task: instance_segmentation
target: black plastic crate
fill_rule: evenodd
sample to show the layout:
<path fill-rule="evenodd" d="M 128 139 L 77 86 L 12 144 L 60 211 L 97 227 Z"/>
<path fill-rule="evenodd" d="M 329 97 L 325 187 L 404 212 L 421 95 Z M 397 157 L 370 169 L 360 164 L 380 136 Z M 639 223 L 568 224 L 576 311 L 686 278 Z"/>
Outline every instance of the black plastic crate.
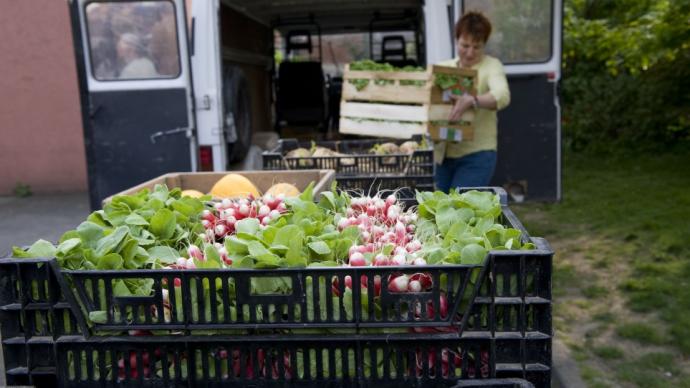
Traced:
<path fill-rule="evenodd" d="M 461 338 L 451 335 L 407 335 L 376 336 L 262 336 L 166 337 L 162 336 L 94 339 L 68 339 L 57 342 L 59 381 L 66 387 L 133 385 L 145 387 L 162 386 L 218 386 L 222 385 L 264 387 L 284 386 L 297 387 L 446 387 L 461 386 L 502 387 L 528 387 L 533 386 L 518 379 L 526 377 L 524 370 L 514 370 L 511 377 L 498 378 L 500 371 L 495 368 L 496 341 L 492 339 Z M 536 380 L 535 386 L 548 387 L 548 381 Z M 526 368 L 540 368 L 538 364 L 527 364 Z"/>
<path fill-rule="evenodd" d="M 434 178 L 433 143 L 427 138 L 427 148 L 419 149 L 412 154 L 375 155 L 368 152 L 376 144 L 391 142 L 401 145 L 406 140 L 380 139 L 372 139 L 314 142 L 316 146 L 325 147 L 344 154 L 345 156 L 311 157 L 283 157 L 287 152 L 301 147 L 306 149 L 311 148 L 312 142 L 299 142 L 295 139 L 281 139 L 275 149 L 263 153 L 263 170 L 330 169 L 335 170 L 339 189 L 367 193 L 382 190 L 395 190 L 402 189 L 398 196 L 402 198 L 414 198 L 414 191 L 429 191 L 434 189 Z M 417 137 L 413 139 L 420 142 L 422 138 Z"/>
<path fill-rule="evenodd" d="M 358 321 L 342 319 L 343 314 L 335 315 L 337 304 L 312 304 L 314 311 L 313 319 L 297 321 L 288 314 L 272 321 L 262 314 L 254 314 L 254 321 L 229 323 L 217 320 L 220 315 L 213 315 L 208 319 L 198 314 L 195 321 L 193 311 L 200 308 L 198 301 L 189 304 L 190 309 L 182 313 L 193 320 L 181 319 L 175 323 L 183 336 L 132 337 L 117 334 L 134 327 L 174 330 L 151 320 L 157 316 L 151 313 L 147 323 L 146 316 L 159 301 L 150 298 L 117 300 L 131 307 L 150 306 L 141 310 L 144 318 L 137 326 L 114 324 L 119 331 L 108 337 L 94 336 L 93 328 L 87 327 L 85 317 L 88 302 L 99 308 L 100 299 L 89 302 L 89 289 L 99 282 L 86 282 L 96 274 L 78 274 L 61 271 L 53 259 L 0 259 L 0 307 L 6 376 L 10 384 L 34 384 L 38 386 L 55 386 L 56 375 L 66 364 L 60 364 L 63 350 L 76 349 L 85 344 L 97 351 L 106 351 L 118 344 L 135 347 L 152 341 L 173 346 L 192 343 L 224 341 L 221 337 L 204 337 L 188 334 L 198 329 L 241 328 L 247 342 L 275 342 L 274 346 L 285 346 L 282 341 L 309 341 L 326 346 L 335 338 L 354 344 L 357 351 L 372 341 L 379 344 L 384 335 L 371 334 L 382 327 L 404 327 L 409 331 L 415 327 L 451 327 L 450 333 L 420 334 L 385 334 L 386 339 L 401 337 L 414 341 L 457 340 L 460 346 L 477 343 L 489 350 L 489 378 L 502 380 L 513 378 L 525 379 L 538 387 L 549 387 L 551 372 L 551 289 L 552 251 L 544 239 L 530 238 L 537 248 L 533 251 L 492 251 L 480 270 L 485 271 L 478 281 L 459 293 L 465 295 L 478 294 L 473 298 L 455 297 L 451 310 L 462 314 L 462 320 L 452 322 L 437 315 L 428 321 L 390 322 L 375 314 L 362 315 Z M 377 275 L 385 276 L 395 269 L 391 267 L 360 268 L 356 274 L 340 268 L 300 270 L 304 273 L 299 275 L 293 270 L 265 271 L 271 277 L 289 276 L 299 285 L 304 276 L 323 279 L 324 286 L 311 284 L 311 294 L 314 301 L 323 294 L 333 295 L 342 288 L 344 276 L 353 276 L 353 284 L 366 273 L 369 290 L 375 286 L 372 279 Z M 503 206 L 502 223 L 521 230 L 527 239 L 527 233 L 508 206 L 505 191 L 494 188 L 482 188 L 499 194 Z M 191 272 L 157 271 L 159 285 L 165 277 L 170 281 L 177 277 L 192 290 L 192 278 L 200 276 Z M 305 328 L 346 329 L 348 334 L 312 335 L 297 331 L 298 327 Z M 292 380 L 288 382 L 264 381 L 256 386 L 310 386 Z M 264 311 L 271 308 L 262 307 L 269 298 L 253 295 L 248 302 Z M 325 386 L 367 386 L 367 382 L 325 382 Z M 156 386 L 193 386 L 197 384 L 188 382 L 150 383 Z M 416 378 L 405 383 L 397 380 L 393 384 L 423 386 Z M 279 295 L 274 299 L 282 303 L 296 295 Z M 127 271 L 106 273 L 105 278 L 123 276 Z M 285 333 L 277 338 L 264 334 L 276 331 Z M 452 267 L 444 266 L 428 270 L 452 271 Z M 395 302 L 404 302 L 403 298 L 396 298 L 391 311 L 396 312 Z M 333 288 L 333 274 L 340 280 Z M 465 277 L 476 269 L 462 271 Z M 289 336 L 284 329 L 293 329 Z M 72 287 L 82 290 L 75 294 Z M 149 278 L 155 272 L 146 271 Z M 256 327 L 267 329 L 257 332 Z M 260 275 L 255 271 L 250 276 Z M 301 287 L 306 292 L 310 287 Z"/>

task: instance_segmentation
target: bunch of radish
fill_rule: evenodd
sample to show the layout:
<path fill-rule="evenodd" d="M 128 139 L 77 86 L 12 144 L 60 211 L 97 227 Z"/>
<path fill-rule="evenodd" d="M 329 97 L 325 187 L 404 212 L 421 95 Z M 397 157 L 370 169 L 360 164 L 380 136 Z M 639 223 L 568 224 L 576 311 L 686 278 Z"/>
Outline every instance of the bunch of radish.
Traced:
<path fill-rule="evenodd" d="M 269 377 L 269 373 L 268 369 L 270 368 L 270 377 L 275 380 L 279 378 L 278 358 L 276 354 L 273 355 L 271 365 L 267 365 L 266 358 L 266 353 L 264 349 L 257 349 L 256 354 L 259 369 L 258 376 L 255 376 L 253 357 L 250 353 L 245 360 L 245 365 L 242 365 L 241 358 L 241 351 L 236 349 L 229 352 L 225 349 L 221 348 L 214 352 L 215 357 L 219 359 L 224 360 L 231 358 L 232 366 L 232 376 L 236 378 L 241 377 L 242 369 L 244 369 L 244 377 L 248 379 L 259 378 L 265 378 Z M 283 368 L 286 379 L 291 379 L 293 374 L 291 363 L 291 357 L 289 351 L 285 350 L 283 354 Z M 226 374 L 223 378 L 229 378 Z"/>
<path fill-rule="evenodd" d="M 231 234 L 235 231 L 235 223 L 240 220 L 247 218 L 255 218 L 259 220 L 262 225 L 267 225 L 287 210 L 285 202 L 285 196 L 282 194 L 275 196 L 267 194 L 262 197 L 256 198 L 250 194 L 248 198 L 234 199 L 223 199 L 221 202 L 215 203 L 213 210 L 204 210 L 202 213 L 202 224 L 206 231 L 200 236 L 204 242 L 211 242 L 222 241 L 225 236 Z"/>
<path fill-rule="evenodd" d="M 401 205 L 394 194 L 390 194 L 385 199 L 378 196 L 379 195 L 352 198 L 349 206 L 346 210 L 344 215 L 338 215 L 335 221 L 340 230 L 353 226 L 357 227 L 360 233 L 361 245 L 355 245 L 350 248 L 348 256 L 347 265 L 352 266 L 364 266 L 368 265 L 383 266 L 426 265 L 426 261 L 417 255 L 422 246 L 420 241 L 414 238 L 415 224 L 417 216 L 413 211 L 404 212 Z M 388 254 L 384 254 L 384 247 L 393 245 L 393 250 Z M 367 260 L 367 253 L 374 254 L 372 260 Z"/>

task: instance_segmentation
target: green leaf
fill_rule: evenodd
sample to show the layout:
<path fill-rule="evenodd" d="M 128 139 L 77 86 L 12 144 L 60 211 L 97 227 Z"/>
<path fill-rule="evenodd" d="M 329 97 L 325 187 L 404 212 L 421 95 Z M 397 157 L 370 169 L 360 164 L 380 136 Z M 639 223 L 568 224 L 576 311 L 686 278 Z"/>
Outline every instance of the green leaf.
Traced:
<path fill-rule="evenodd" d="M 89 312 L 89 320 L 94 323 L 103 324 L 107 323 L 107 311 L 101 310 L 97 310 L 99 311 L 93 311 Z"/>
<path fill-rule="evenodd" d="M 152 247 L 147 250 L 148 256 L 159 260 L 165 264 L 170 264 L 175 263 L 180 256 L 180 253 L 171 247 L 159 245 Z"/>
<path fill-rule="evenodd" d="M 272 253 L 265 248 L 262 243 L 256 241 L 252 241 L 248 243 L 248 248 L 250 256 L 255 258 L 256 262 L 256 268 L 274 268 L 279 266 L 280 262 L 278 256 Z"/>
<path fill-rule="evenodd" d="M 67 240 L 63 242 L 57 247 L 57 251 L 56 255 L 66 256 L 67 255 L 77 248 L 81 246 L 82 242 L 80 238 L 73 238 Z"/>
<path fill-rule="evenodd" d="M 325 242 L 321 241 L 316 241 L 311 243 L 310 244 L 309 242 L 308 247 L 318 255 L 326 255 L 331 253 L 331 249 L 330 248 Z"/>
<path fill-rule="evenodd" d="M 436 223 L 439 231 L 443 236 L 447 233 L 453 223 L 457 220 L 456 211 L 447 205 L 439 208 L 436 212 Z"/>
<path fill-rule="evenodd" d="M 221 260 L 220 256 L 216 248 L 211 244 L 209 244 L 204 247 L 204 258 L 207 259 L 203 261 L 195 260 L 195 262 L 198 268 L 206 269 L 207 268 L 222 268 Z"/>
<path fill-rule="evenodd" d="M 97 223 L 89 221 L 85 221 L 80 224 L 77 228 L 77 232 L 80 236 L 85 245 L 91 248 L 95 249 L 97 245 L 99 240 L 103 237 L 104 233 L 104 227 Z"/>
<path fill-rule="evenodd" d="M 97 268 L 100 270 L 115 270 L 123 268 L 123 258 L 119 254 L 115 253 L 110 253 L 104 256 L 103 256 L 98 259 Z"/>
<path fill-rule="evenodd" d="M 461 260 L 462 264 L 482 264 L 488 252 L 485 248 L 478 244 L 469 244 L 462 248 L 461 255 Z"/>
<path fill-rule="evenodd" d="M 295 239 L 303 239 L 303 234 L 300 228 L 296 225 L 287 225 L 277 230 L 273 243 L 275 245 L 280 245 L 289 246 L 290 242 Z"/>
<path fill-rule="evenodd" d="M 123 240 L 128 233 L 128 228 L 124 226 L 120 226 L 102 239 L 98 241 L 95 251 L 97 256 L 101 257 L 105 255 L 114 251 Z"/>
<path fill-rule="evenodd" d="M 186 218 L 188 218 L 198 213 L 194 206 L 184 200 L 186 199 L 191 199 L 188 197 L 183 198 L 185 199 L 180 200 L 176 200 L 171 203 L 171 207 L 176 211 L 183 215 Z"/>
<path fill-rule="evenodd" d="M 85 222 L 90 222 L 95 224 L 104 228 L 112 226 L 107 222 L 105 218 L 104 211 L 103 210 L 99 210 L 92 213 L 87 217 L 87 221 Z"/>
<path fill-rule="evenodd" d="M 341 265 L 340 264 L 334 261 L 320 261 L 322 262 L 317 262 L 311 263 L 307 266 L 310 268 L 319 267 L 338 267 Z"/>
<path fill-rule="evenodd" d="M 230 236 L 226 238 L 224 244 L 229 254 L 234 255 L 246 255 L 248 252 L 247 242 L 241 239 L 236 236 Z"/>
<path fill-rule="evenodd" d="M 258 219 L 254 218 L 246 218 L 235 223 L 235 228 L 236 232 L 239 237 L 242 237 L 241 234 L 252 236 L 255 236 L 260 227 L 260 223 Z"/>
<path fill-rule="evenodd" d="M 124 222 L 128 225 L 148 226 L 150 224 L 143 217 L 138 214 L 135 213 L 131 213 L 130 215 L 125 218 Z"/>
<path fill-rule="evenodd" d="M 56 249 L 53 244 L 47 241 L 43 240 L 38 240 L 26 251 L 19 247 L 13 247 L 13 251 L 12 255 L 16 258 L 51 258 L 55 257 Z"/>
<path fill-rule="evenodd" d="M 176 220 L 173 212 L 167 209 L 159 209 L 150 220 L 150 231 L 159 238 L 163 240 L 170 239 L 173 235 L 175 231 L 176 224 Z"/>
<path fill-rule="evenodd" d="M 306 256 L 303 251 L 303 240 L 295 238 L 295 239 L 289 241 L 288 246 L 289 248 L 286 254 L 286 264 L 290 267 L 303 267 L 307 265 L 307 260 Z"/>

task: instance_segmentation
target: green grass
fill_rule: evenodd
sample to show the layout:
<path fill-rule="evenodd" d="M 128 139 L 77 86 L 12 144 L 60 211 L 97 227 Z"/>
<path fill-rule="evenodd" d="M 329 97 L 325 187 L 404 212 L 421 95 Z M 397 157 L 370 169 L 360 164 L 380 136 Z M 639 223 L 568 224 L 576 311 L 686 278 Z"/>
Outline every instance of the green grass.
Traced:
<path fill-rule="evenodd" d="M 675 366 L 675 356 L 667 353 L 655 353 L 644 354 L 635 360 L 621 363 L 616 367 L 616 374 L 619 379 L 633 383 L 639 387 L 649 387 L 653 388 L 672 387 L 690 387 L 690 380 L 687 375 L 683 375 L 679 369 Z"/>
<path fill-rule="evenodd" d="M 664 337 L 662 333 L 660 333 L 660 328 L 641 323 L 633 322 L 629 323 L 621 324 L 616 331 L 619 336 L 626 339 L 634 340 L 643 344 L 660 345 L 665 343 Z"/>
<path fill-rule="evenodd" d="M 600 346 L 592 348 L 593 353 L 597 356 L 603 359 L 607 359 L 611 360 L 620 359 L 624 358 L 624 353 L 620 348 L 613 346 Z"/>
<path fill-rule="evenodd" d="M 571 241 L 583 238 L 591 242 L 593 247 L 582 247 L 584 259 L 599 271 L 612 271 L 615 264 L 624 265 L 630 273 L 618 286 L 626 299 L 627 307 L 636 312 L 657 314 L 668 326 L 669 342 L 686 355 L 690 355 L 690 259 L 690 179 L 690 151 L 683 154 L 647 154 L 604 156 L 565 154 L 563 169 L 563 199 L 561 203 L 511 205 L 532 235 Z M 571 287 L 581 287 L 584 294 L 605 302 L 603 290 L 593 289 L 579 277 L 575 268 L 556 264 L 554 268 L 554 297 L 567 295 Z M 634 338 L 653 342 L 661 339 L 632 331 Z"/>

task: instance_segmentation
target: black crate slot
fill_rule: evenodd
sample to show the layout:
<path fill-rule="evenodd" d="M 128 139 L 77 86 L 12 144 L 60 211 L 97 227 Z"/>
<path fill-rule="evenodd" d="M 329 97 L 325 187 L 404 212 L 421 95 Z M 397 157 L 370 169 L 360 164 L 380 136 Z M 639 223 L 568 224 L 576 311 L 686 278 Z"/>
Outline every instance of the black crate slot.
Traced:
<path fill-rule="evenodd" d="M 368 328 L 397 328 L 403 330 L 411 328 L 455 327 L 454 332 L 460 332 L 487 265 L 480 264 L 418 268 L 406 267 L 321 268 L 261 270 L 206 270 L 184 271 L 171 270 L 113 271 L 62 271 L 74 284 L 81 304 L 92 319 L 95 330 L 154 330 L 158 329 L 181 330 L 237 329 Z M 432 290 L 418 293 L 396 292 L 388 288 L 389 281 L 402 274 L 409 276 L 424 274 L 432 284 Z M 121 286 L 133 282 L 145 285 L 148 295 L 123 296 Z M 279 283 L 283 292 L 266 294 Z"/>

